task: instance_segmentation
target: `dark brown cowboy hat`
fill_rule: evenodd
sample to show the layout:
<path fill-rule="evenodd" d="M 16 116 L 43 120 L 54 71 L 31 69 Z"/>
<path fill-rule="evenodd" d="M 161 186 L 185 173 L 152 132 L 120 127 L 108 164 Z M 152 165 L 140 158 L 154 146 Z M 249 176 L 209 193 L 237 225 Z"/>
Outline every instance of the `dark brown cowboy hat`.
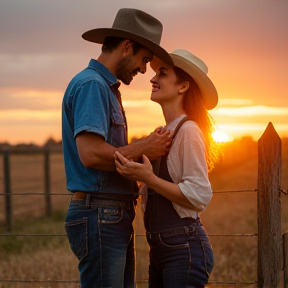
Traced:
<path fill-rule="evenodd" d="M 163 61 L 172 66 L 173 62 L 168 52 L 166 52 L 163 48 L 159 46 L 162 34 L 163 27 L 161 22 L 152 16 L 140 10 L 127 8 L 121 8 L 118 12 L 113 23 L 112 28 L 99 28 L 87 31 L 82 36 L 85 40 L 96 43 L 103 44 L 106 37 L 119 37 L 137 42 L 142 45 Z"/>

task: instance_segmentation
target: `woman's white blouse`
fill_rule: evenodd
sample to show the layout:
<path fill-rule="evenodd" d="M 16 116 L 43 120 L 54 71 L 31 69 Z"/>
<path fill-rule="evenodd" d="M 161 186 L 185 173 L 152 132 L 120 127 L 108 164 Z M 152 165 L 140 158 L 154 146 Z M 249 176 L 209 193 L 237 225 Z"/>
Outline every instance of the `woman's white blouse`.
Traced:
<path fill-rule="evenodd" d="M 205 146 L 202 132 L 196 123 L 189 120 L 184 123 L 178 132 L 174 140 L 167 159 L 167 165 L 169 173 L 174 183 L 178 184 L 179 187 L 184 196 L 197 208 L 201 211 L 205 209 L 212 197 L 212 191 L 208 176 L 208 172 L 205 155 Z M 184 207 L 172 202 L 175 209 L 177 211 L 181 218 L 188 217 L 197 218 L 198 212 Z M 177 125 L 186 115 L 182 115 L 176 119 L 164 128 L 173 132 Z"/>

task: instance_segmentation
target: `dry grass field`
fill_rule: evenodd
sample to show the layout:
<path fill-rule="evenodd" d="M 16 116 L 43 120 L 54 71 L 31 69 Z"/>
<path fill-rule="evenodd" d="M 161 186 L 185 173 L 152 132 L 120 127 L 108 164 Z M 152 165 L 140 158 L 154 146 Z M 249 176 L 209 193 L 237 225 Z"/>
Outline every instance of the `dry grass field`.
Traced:
<path fill-rule="evenodd" d="M 66 208 L 71 197 L 67 195 L 52 195 L 52 217 L 45 217 L 45 195 L 25 195 L 25 193 L 44 193 L 43 155 L 11 155 L 11 171 L 12 193 L 20 193 L 24 195 L 12 196 L 12 233 L 18 236 L 2 236 L 7 234 L 5 224 L 5 197 L 0 195 L 0 240 L 0 288 L 36 287 L 41 288 L 79 287 L 78 282 L 77 260 L 70 250 L 63 226 Z M 257 233 L 257 193 L 252 191 L 257 188 L 257 143 L 248 139 L 224 147 L 224 157 L 222 162 L 218 164 L 210 176 L 214 194 L 213 198 L 208 208 L 202 213 L 201 217 L 210 237 L 215 255 L 215 266 L 210 278 L 211 281 L 231 283 L 236 282 L 250 283 L 257 279 L 257 237 L 251 235 Z M 137 275 L 138 280 L 147 280 L 148 254 L 148 248 L 145 240 L 141 209 L 139 204 L 135 224 L 136 229 Z M 51 154 L 51 193 L 66 193 L 64 169 L 62 154 Z M 281 188 L 287 191 L 288 185 L 288 140 L 283 138 L 282 147 L 282 179 Z M 282 206 L 282 231 L 288 231 L 288 196 L 282 194 L 281 198 Z M 3 181 L 3 163 L 2 158 L 0 154 L 0 193 L 4 192 Z M 1 282 L 4 279 L 24 280 L 20 283 L 16 282 Z M 219 286 L 209 285 L 209 287 L 234 287 L 233 283 Z M 138 288 L 148 287 L 145 282 L 136 284 Z M 255 284 L 240 286 L 243 287 L 256 287 Z M 241 234 L 245 236 L 230 236 L 232 234 Z M 228 193 L 218 193 L 222 191 L 235 191 Z M 248 189 L 248 192 L 234 192 Z M 44 234 L 52 234 L 52 236 L 40 236 Z M 19 235 L 28 234 L 33 236 L 19 236 Z M 74 282 L 56 282 L 61 280 Z M 32 282 L 32 280 L 40 280 L 40 282 Z"/>

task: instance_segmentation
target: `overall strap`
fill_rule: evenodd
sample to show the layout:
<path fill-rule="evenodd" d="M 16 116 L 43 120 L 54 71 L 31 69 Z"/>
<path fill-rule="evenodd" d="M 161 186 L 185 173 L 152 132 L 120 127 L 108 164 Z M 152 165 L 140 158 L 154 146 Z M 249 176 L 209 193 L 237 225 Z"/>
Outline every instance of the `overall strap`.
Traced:
<path fill-rule="evenodd" d="M 188 117 L 187 116 L 185 117 L 179 122 L 174 131 L 174 132 L 172 137 L 173 141 L 176 136 L 181 127 L 184 123 L 184 122 L 189 121 Z"/>
<path fill-rule="evenodd" d="M 153 161 L 153 171 L 155 175 L 159 176 L 159 172 L 160 166 L 161 161 L 166 161 L 169 153 L 168 151 L 165 155 Z M 184 123 L 185 122 L 189 120 L 187 116 L 186 116 L 179 122 L 174 130 L 174 132 L 172 136 L 172 145 L 174 139 L 181 127 Z"/>

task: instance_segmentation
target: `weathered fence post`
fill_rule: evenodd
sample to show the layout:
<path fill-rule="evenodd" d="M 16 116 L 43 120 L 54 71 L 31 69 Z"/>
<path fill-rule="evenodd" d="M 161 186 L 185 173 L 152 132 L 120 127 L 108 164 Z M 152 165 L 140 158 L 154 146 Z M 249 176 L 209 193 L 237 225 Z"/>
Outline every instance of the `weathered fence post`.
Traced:
<path fill-rule="evenodd" d="M 4 177 L 4 183 L 5 199 L 5 203 L 6 223 L 6 229 L 7 231 L 11 231 L 12 225 L 12 220 L 11 201 L 11 187 L 10 168 L 10 153 L 9 151 L 5 151 L 3 155 L 3 159 Z"/>
<path fill-rule="evenodd" d="M 280 283 L 281 273 L 281 205 L 280 198 L 281 168 L 281 140 L 274 128 L 271 122 L 270 122 L 258 142 L 258 287 L 278 288 Z"/>
<path fill-rule="evenodd" d="M 44 149 L 44 176 L 45 190 L 45 194 L 46 212 L 46 216 L 51 216 L 51 197 L 50 192 L 51 194 L 50 177 L 50 151 L 48 147 Z"/>
<path fill-rule="evenodd" d="M 284 278 L 284 288 L 288 288 L 288 231 L 283 234 L 283 258 L 284 266 L 283 264 Z"/>

